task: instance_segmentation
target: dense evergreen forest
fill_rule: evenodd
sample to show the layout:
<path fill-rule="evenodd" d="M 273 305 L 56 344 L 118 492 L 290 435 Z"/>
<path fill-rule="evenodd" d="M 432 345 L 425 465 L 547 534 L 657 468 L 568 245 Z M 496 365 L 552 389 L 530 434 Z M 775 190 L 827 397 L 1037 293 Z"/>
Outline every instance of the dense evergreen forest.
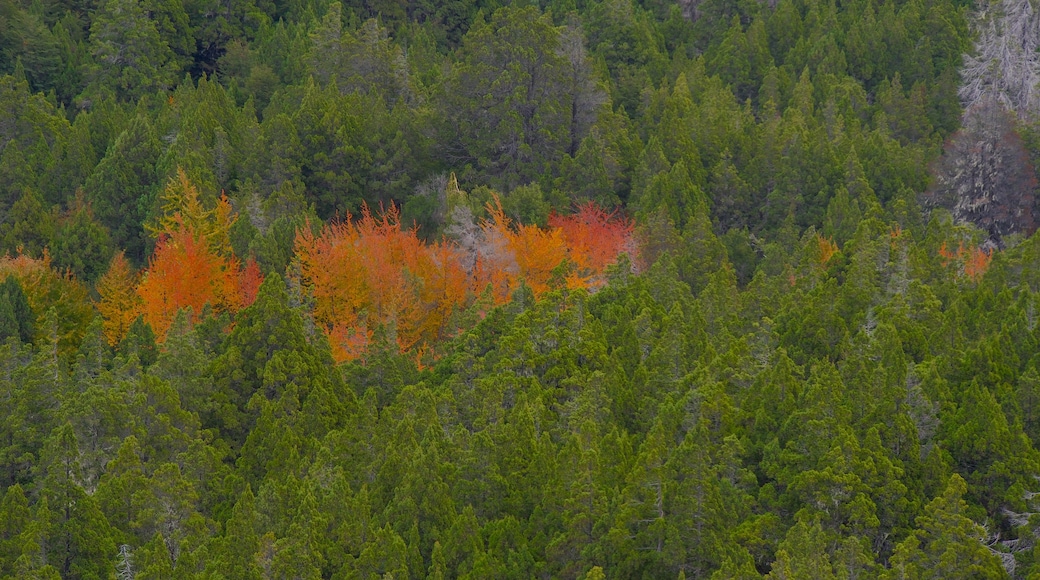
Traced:
<path fill-rule="evenodd" d="M 1027 0 L 551 0 L 519 5 L 490 0 L 0 0 L 0 578 L 128 579 L 493 578 L 917 579 L 1040 578 L 1040 248 L 1036 169 L 1040 164 L 1040 16 Z"/>

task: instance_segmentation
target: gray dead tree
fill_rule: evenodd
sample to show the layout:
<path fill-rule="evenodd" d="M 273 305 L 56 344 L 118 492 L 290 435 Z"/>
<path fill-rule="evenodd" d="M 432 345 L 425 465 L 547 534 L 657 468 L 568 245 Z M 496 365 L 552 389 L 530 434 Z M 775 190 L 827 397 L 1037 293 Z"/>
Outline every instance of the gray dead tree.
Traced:
<path fill-rule="evenodd" d="M 933 168 L 935 178 L 931 187 L 921 197 L 926 207 L 942 207 L 949 210 L 957 221 L 973 223 L 988 232 L 992 241 L 999 245 L 1003 237 L 1018 231 L 1030 236 L 1037 228 L 1036 188 L 1037 179 L 1023 142 L 1017 133 L 1011 113 L 996 98 L 990 97 L 980 101 L 966 111 L 961 130 L 951 136 L 944 149 L 944 153 Z"/>
<path fill-rule="evenodd" d="M 981 102 L 995 100 L 1023 119 L 1036 117 L 1040 110 L 1040 93 L 1037 88 L 1040 77 L 1040 16 L 1029 0 L 998 0 L 977 13 L 978 39 L 975 44 L 975 54 L 965 56 L 959 95 L 967 115 Z"/>
<path fill-rule="evenodd" d="M 979 8 L 974 21 L 978 34 L 974 54 L 965 55 L 959 96 L 965 108 L 961 130 L 950 136 L 941 159 L 933 166 L 934 184 L 921 196 L 924 206 L 947 208 L 957 221 L 973 223 L 990 233 L 990 243 L 1000 247 L 1003 237 L 1018 232 L 1030 235 L 1037 229 L 1040 212 L 1036 206 L 1037 180 L 1029 155 L 1018 133 L 1018 122 L 1040 119 L 1040 52 L 1040 14 L 1028 0 L 993 0 Z"/>
<path fill-rule="evenodd" d="M 135 572 L 133 566 L 133 555 L 129 545 L 124 544 L 120 546 L 119 559 L 116 566 L 118 580 L 133 580 L 135 577 Z"/>

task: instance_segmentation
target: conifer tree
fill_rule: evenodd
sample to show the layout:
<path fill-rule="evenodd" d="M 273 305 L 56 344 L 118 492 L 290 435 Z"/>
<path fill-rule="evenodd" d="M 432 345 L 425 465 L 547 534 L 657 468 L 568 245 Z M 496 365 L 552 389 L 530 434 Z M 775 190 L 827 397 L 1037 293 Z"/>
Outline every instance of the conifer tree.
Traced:
<path fill-rule="evenodd" d="M 100 223 L 109 229 L 115 246 L 125 249 L 127 257 L 135 264 L 144 264 L 147 246 L 143 226 L 151 209 L 155 193 L 155 182 L 154 169 L 162 148 L 154 128 L 145 117 L 139 115 L 133 119 L 124 131 L 120 133 L 108 154 L 102 159 L 84 185 L 84 189 Z"/>
<path fill-rule="evenodd" d="M 983 528 L 966 515 L 967 505 L 963 498 L 967 488 L 965 481 L 959 475 L 954 474 L 949 479 L 944 491 L 926 506 L 923 514 L 917 518 L 917 527 L 909 537 L 897 546 L 891 560 L 888 578 L 1005 578 L 1006 574 L 999 561 L 982 543 L 986 540 Z"/>
<path fill-rule="evenodd" d="M 90 50 L 94 61 L 90 69 L 91 91 L 94 95 L 110 94 L 120 100 L 134 99 L 157 89 L 166 89 L 174 83 L 179 73 L 176 62 L 176 57 L 168 41 L 164 42 L 157 29 L 157 22 L 149 18 L 149 10 L 138 0 L 107 0 L 101 4 L 90 28 Z"/>

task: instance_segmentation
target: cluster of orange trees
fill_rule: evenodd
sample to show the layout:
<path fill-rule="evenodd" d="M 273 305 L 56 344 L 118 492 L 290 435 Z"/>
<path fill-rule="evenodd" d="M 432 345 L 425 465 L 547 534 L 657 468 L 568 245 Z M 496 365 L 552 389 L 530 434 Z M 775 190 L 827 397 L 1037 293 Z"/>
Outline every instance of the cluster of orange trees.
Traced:
<path fill-rule="evenodd" d="M 605 271 L 621 254 L 634 252 L 633 228 L 631 221 L 606 212 L 591 202 L 578 207 L 572 215 L 551 215 L 548 228 L 511 222 L 498 205 L 488 206 L 488 218 L 480 221 L 462 243 L 450 239 L 429 244 L 420 240 L 415 229 L 402 227 L 396 207 L 377 215 L 364 208 L 359 218 L 326 225 L 318 234 L 304 230 L 297 235 L 296 250 L 301 281 L 314 299 L 314 318 L 328 335 L 336 360 L 349 360 L 365 353 L 376 327 L 388 330 L 402 351 L 421 349 L 447 337 L 456 327 L 451 318 L 483 297 L 491 304 L 504 303 L 521 284 L 526 284 L 536 297 L 554 287 L 593 288 L 603 283 Z"/>
<path fill-rule="evenodd" d="M 554 287 L 594 288 L 604 283 L 605 270 L 623 253 L 635 253 L 632 221 L 604 210 L 589 201 L 570 215 L 552 215 L 546 228 L 512 222 L 498 204 L 487 207 L 489 217 L 471 225 L 466 241 L 447 239 L 427 244 L 414 228 L 403 227 L 396 206 L 376 214 L 364 207 L 359 217 L 330 223 L 316 232 L 304 227 L 295 240 L 296 278 L 312 306 L 314 320 L 328 337 L 337 361 L 353 360 L 366 352 L 376 330 L 382 327 L 402 351 L 422 351 L 458 330 L 458 315 L 469 308 L 504 303 L 521 284 L 526 284 L 536 297 Z M 195 321 L 207 310 L 232 313 L 253 303 L 263 276 L 253 260 L 242 263 L 232 252 L 228 233 L 235 218 L 227 200 L 222 198 L 213 209 L 204 209 L 196 189 L 182 172 L 164 191 L 162 218 L 151 227 L 158 241 L 145 271 L 136 272 L 120 252 L 96 285 L 106 338 L 115 345 L 139 316 L 149 324 L 161 342 L 179 311 L 186 310 Z"/>
<path fill-rule="evenodd" d="M 550 214 L 546 228 L 511 221 L 496 200 L 486 206 L 486 218 L 455 224 L 446 236 L 434 242 L 423 241 L 416 229 L 403 226 L 396 206 L 375 213 L 364 207 L 359 216 L 329 223 L 320 229 L 304 227 L 295 236 L 295 258 L 290 271 L 318 328 L 327 335 L 336 361 L 354 360 L 368 352 L 378 329 L 403 352 L 421 353 L 452 336 L 495 305 L 507 302 L 522 285 L 537 297 L 555 288 L 595 289 L 606 282 L 606 271 L 623 254 L 638 257 L 632 221 L 589 202 L 576 207 L 572 214 Z M 146 268 L 138 273 L 120 252 L 96 285 L 105 336 L 113 346 L 125 337 L 135 320 L 143 318 L 161 343 L 181 310 L 194 322 L 209 312 L 233 314 L 253 303 L 264 276 L 251 258 L 243 263 L 232 251 L 229 232 L 236 218 L 229 202 L 223 196 L 207 210 L 187 176 L 182 171 L 163 191 L 161 216 L 150 227 L 157 243 Z M 58 344 L 75 345 L 92 316 L 87 288 L 68 275 L 53 270 L 46 254 L 38 259 L 23 255 L 0 258 L 0 275 L 17 277 L 33 310 L 51 317 L 37 330 L 54 337 Z M 938 250 L 943 267 L 956 266 L 959 274 L 974 282 L 987 270 L 993 252 L 961 245 L 953 252 L 945 241 Z M 824 265 L 840 250 L 831 239 L 815 236 L 818 263 Z"/>
<path fill-rule="evenodd" d="M 97 306 L 104 319 L 105 336 L 114 345 L 126 334 L 131 324 L 141 315 L 150 325 L 158 340 L 162 341 L 179 311 L 187 310 L 194 321 L 208 308 L 217 311 L 234 312 L 252 303 L 262 280 L 258 265 L 250 259 L 243 265 L 232 252 L 229 235 L 230 227 L 234 220 L 229 202 L 223 196 L 212 209 L 204 209 L 198 197 L 198 192 L 182 170 L 164 191 L 163 216 L 152 229 L 157 237 L 155 249 L 146 269 L 140 273 L 135 272 L 121 252 L 113 258 L 107 272 L 98 280 L 97 289 L 100 299 Z"/>
<path fill-rule="evenodd" d="M 213 252 L 204 235 L 187 225 L 161 236 L 146 270 L 141 274 L 135 273 L 121 252 L 114 257 L 107 272 L 98 282 L 97 289 L 101 299 L 97 306 L 105 321 L 105 335 L 113 345 L 124 336 L 135 319 L 141 316 L 150 324 L 158 339 L 162 341 L 179 311 L 186 308 L 194 321 L 209 307 L 217 311 L 234 312 L 252 303 L 262 278 L 257 264 L 250 260 L 243 267 L 234 256 Z"/>

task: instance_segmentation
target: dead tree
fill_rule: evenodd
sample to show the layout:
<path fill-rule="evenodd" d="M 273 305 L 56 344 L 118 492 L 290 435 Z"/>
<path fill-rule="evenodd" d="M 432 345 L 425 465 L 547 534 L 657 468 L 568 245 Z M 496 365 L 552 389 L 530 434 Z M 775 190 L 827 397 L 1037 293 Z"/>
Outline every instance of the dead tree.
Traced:
<path fill-rule="evenodd" d="M 1029 0 L 1000 0 L 987 9 L 980 10 L 977 16 L 978 39 L 975 45 L 975 54 L 965 56 L 961 73 L 963 81 L 958 94 L 966 111 L 986 101 L 995 99 L 1023 119 L 1034 118 L 1040 111 L 1040 92 L 1036 89 L 1040 78 L 1040 12 L 1035 10 Z"/>
<path fill-rule="evenodd" d="M 999 245 L 1003 237 L 1018 232 L 1030 235 L 1037 229 L 1036 191 L 1037 179 L 1026 149 L 1015 128 L 1015 118 L 996 96 L 992 95 L 974 103 L 965 113 L 962 129 L 951 136 L 944 148 L 944 153 L 933 168 L 934 180 L 932 187 L 921 197 L 925 206 L 947 208 L 957 221 L 972 223 L 989 232 L 990 238 Z"/>

